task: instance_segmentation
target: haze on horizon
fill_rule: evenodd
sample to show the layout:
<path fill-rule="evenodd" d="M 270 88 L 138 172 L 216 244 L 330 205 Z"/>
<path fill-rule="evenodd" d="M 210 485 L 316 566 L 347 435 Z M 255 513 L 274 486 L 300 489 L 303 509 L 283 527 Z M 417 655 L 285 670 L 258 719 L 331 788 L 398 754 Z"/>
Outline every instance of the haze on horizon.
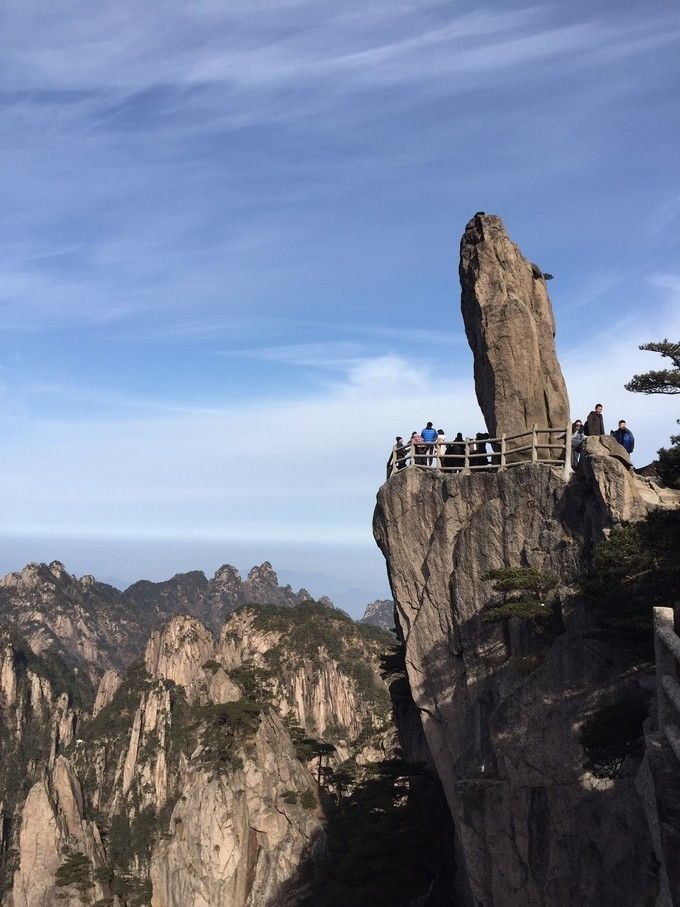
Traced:
<path fill-rule="evenodd" d="M 0 572 L 18 569 L 28 560 L 62 560 L 73 573 L 90 572 L 118 584 L 231 562 L 243 569 L 270 559 L 283 581 L 328 594 L 350 609 L 387 593 L 384 564 L 370 534 L 373 504 L 394 435 L 420 429 L 429 418 L 451 434 L 482 429 L 459 307 L 458 245 L 465 223 L 477 209 L 499 214 L 524 253 L 556 276 L 549 286 L 558 325 L 558 348 L 576 418 L 603 401 L 607 430 L 625 417 L 636 436 L 635 464 L 644 465 L 674 430 L 674 400 L 627 394 L 622 385 L 634 374 L 660 365 L 639 343 L 680 335 L 679 67 L 680 11 L 658 0 L 649 3 L 477 4 L 471 11 L 447 2 L 306 2 L 287 0 L 139 4 L 11 3 L 3 10 L 0 143 L 1 154 L 0 365 Z"/>

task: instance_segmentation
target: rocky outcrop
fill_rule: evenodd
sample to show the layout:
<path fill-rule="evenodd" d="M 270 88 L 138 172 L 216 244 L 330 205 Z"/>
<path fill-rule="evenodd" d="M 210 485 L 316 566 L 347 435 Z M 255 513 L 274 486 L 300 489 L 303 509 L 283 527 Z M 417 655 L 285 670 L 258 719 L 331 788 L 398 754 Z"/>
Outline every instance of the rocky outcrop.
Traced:
<path fill-rule="evenodd" d="M 361 618 L 360 623 L 371 625 L 387 631 L 393 630 L 395 626 L 394 611 L 394 603 L 392 599 L 386 600 L 377 600 L 366 605 L 363 617 Z"/>
<path fill-rule="evenodd" d="M 385 683 L 380 674 L 380 655 L 391 642 L 389 637 L 377 639 L 364 635 L 351 619 L 338 610 L 323 615 L 323 605 L 302 605 L 283 613 L 246 608 L 239 610 L 225 624 L 215 651 L 215 660 L 236 676 L 245 668 L 255 668 L 259 673 L 259 679 L 282 716 L 292 718 L 311 736 L 329 737 L 350 747 L 353 741 L 370 729 L 384 729 L 389 723 L 389 702 Z"/>
<path fill-rule="evenodd" d="M 420 712 L 426 740 L 453 817 L 460 858 L 459 885 L 463 903 L 497 905 L 640 904 L 649 895 L 651 844 L 634 783 L 635 765 L 610 782 L 595 778 L 586 769 L 578 730 L 590 713 L 629 692 L 625 655 L 592 636 L 574 585 L 580 572 L 585 547 L 601 525 L 617 525 L 629 511 L 616 509 L 624 494 L 611 494 L 606 509 L 601 481 L 627 483 L 629 472 L 620 462 L 596 463 L 597 454 L 586 453 L 582 474 L 567 484 L 559 472 L 535 464 L 484 475 L 442 475 L 436 471 L 404 470 L 380 488 L 374 524 L 375 536 L 385 555 L 406 651 L 406 667 L 412 695 Z M 558 624 L 546 640 L 517 618 L 503 624 L 483 622 L 482 614 L 492 594 L 484 575 L 492 568 L 528 565 L 560 576 Z"/>
<path fill-rule="evenodd" d="M 277 718 L 269 716 L 262 721 L 238 770 L 223 776 L 213 776 L 203 771 L 189 771 L 183 787 L 183 795 L 170 816 L 166 835 L 154 849 L 151 863 L 152 907 L 202 907 L 209 904 L 226 904 L 253 907 L 270 904 L 285 905 L 298 903 L 306 889 L 307 877 L 297 875 L 321 829 L 318 810 L 303 808 L 300 797 L 313 786 L 310 775 L 297 760 L 290 741 Z"/>
<path fill-rule="evenodd" d="M 612 438 L 587 438 L 579 468 L 571 478 L 540 462 L 468 475 L 409 469 L 394 474 L 379 491 L 373 534 L 386 558 L 404 652 L 409 693 L 395 709 L 405 747 L 433 765 L 444 792 L 455 830 L 457 894 L 461 903 L 489 907 L 567 907 L 573 903 L 635 905 L 648 902 L 655 894 L 653 844 L 635 783 L 639 760 L 628 756 L 614 774 L 598 773 L 589 761 L 581 733 L 593 716 L 624 701 L 643 711 L 650 692 L 637 676 L 627 651 L 596 633 L 578 587 L 595 545 L 616 525 L 643 518 L 656 506 L 678 506 L 679 500 L 633 472 L 627 454 Z M 476 393 L 491 434 L 520 432 L 535 423 L 565 428 L 569 417 L 567 393 L 555 352 L 553 315 L 540 268 L 527 262 L 508 237 L 499 218 L 478 213 L 467 226 L 461 245 L 462 310 L 468 339 L 474 355 Z M 526 566 L 558 577 L 554 600 L 538 621 L 485 613 L 495 601 L 489 570 Z"/>
<path fill-rule="evenodd" d="M 460 256 L 461 306 L 467 336 L 474 355 L 474 375 L 477 398 L 491 437 L 524 431 L 534 424 L 559 428 L 569 423 L 569 403 L 565 383 L 555 351 L 555 321 L 544 278 L 539 268 L 528 261 L 509 237 L 499 216 L 479 213 L 467 224 L 461 243 Z"/>
<path fill-rule="evenodd" d="M 112 701 L 122 682 L 122 677 L 120 673 L 114 669 L 108 669 L 103 675 L 99 683 L 93 706 L 92 712 L 93 718 Z"/>

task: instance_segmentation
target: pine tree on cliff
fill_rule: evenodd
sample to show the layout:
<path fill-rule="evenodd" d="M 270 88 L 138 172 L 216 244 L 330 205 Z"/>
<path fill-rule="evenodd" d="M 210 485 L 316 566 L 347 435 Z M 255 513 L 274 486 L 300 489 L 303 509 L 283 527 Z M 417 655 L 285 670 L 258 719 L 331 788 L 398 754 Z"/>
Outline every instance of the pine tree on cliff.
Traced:
<path fill-rule="evenodd" d="M 660 342 L 653 342 L 641 345 L 639 349 L 659 353 L 662 357 L 670 359 L 674 366 L 670 369 L 654 370 L 634 376 L 625 386 L 628 391 L 649 394 L 680 394 L 680 343 L 674 343 L 665 339 Z M 671 435 L 671 448 L 660 448 L 658 452 L 659 459 L 658 470 L 660 478 L 666 485 L 673 486 L 680 482 L 680 434 Z"/>
<path fill-rule="evenodd" d="M 662 357 L 669 358 L 673 364 L 672 369 L 654 370 L 636 375 L 624 386 L 628 391 L 649 394 L 680 394 L 680 343 L 673 343 L 665 339 L 660 342 L 652 342 L 641 345 L 638 349 L 659 353 Z"/>

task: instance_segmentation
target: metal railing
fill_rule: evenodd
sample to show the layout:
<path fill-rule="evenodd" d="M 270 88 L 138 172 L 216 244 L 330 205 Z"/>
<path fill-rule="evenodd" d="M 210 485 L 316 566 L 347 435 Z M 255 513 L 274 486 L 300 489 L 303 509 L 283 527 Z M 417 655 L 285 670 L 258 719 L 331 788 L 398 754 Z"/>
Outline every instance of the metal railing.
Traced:
<path fill-rule="evenodd" d="M 395 447 L 387 464 L 387 478 L 407 467 L 426 468 L 437 468 L 447 472 L 470 473 L 474 471 L 493 471 L 509 468 L 527 463 L 562 467 L 566 477 L 571 471 L 571 427 L 554 428 L 535 425 L 530 429 L 511 435 L 503 434 L 495 438 L 466 438 L 462 440 L 416 444 L 409 443 L 400 448 Z"/>
<path fill-rule="evenodd" d="M 674 630 L 674 613 L 671 607 L 654 607 L 654 633 L 656 674 L 658 730 L 666 737 L 676 756 L 680 761 L 680 685 L 677 678 L 677 664 L 680 660 L 680 638 Z"/>

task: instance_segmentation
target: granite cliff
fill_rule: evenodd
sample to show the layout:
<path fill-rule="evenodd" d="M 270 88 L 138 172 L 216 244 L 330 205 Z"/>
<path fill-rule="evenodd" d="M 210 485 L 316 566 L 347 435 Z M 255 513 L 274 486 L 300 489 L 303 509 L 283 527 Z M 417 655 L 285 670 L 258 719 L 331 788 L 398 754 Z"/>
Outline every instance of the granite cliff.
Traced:
<path fill-rule="evenodd" d="M 326 848 L 326 815 L 333 792 L 323 787 L 335 776 L 360 778 L 364 767 L 392 756 L 396 745 L 387 690 L 380 672 L 380 655 L 391 640 L 373 628 L 362 628 L 327 604 L 308 602 L 287 607 L 248 605 L 228 616 L 216 637 L 196 616 L 178 615 L 150 634 L 141 657 L 125 670 L 106 669 L 94 696 L 86 672 L 69 666 L 56 651 L 37 656 L 15 633 L 3 632 L 0 676 L 3 762 L 0 766 L 2 903 L 11 907 L 44 907 L 60 902 L 128 907 L 194 907 L 222 903 L 238 906 L 305 904 L 310 897 L 315 863 Z"/>
<path fill-rule="evenodd" d="M 579 584 L 590 564 L 594 545 L 617 525 L 644 517 L 655 507 L 678 506 L 677 498 L 634 474 L 623 449 L 608 437 L 588 439 L 580 468 L 573 476 L 537 462 L 489 472 L 447 474 L 437 470 L 404 469 L 390 478 L 378 493 L 373 532 L 386 560 L 404 650 L 408 685 L 420 722 L 408 707 L 396 714 L 407 749 L 410 741 L 434 767 L 444 792 L 452 822 L 449 845 L 456 855 L 455 903 L 481 907 L 596 905 L 636 905 L 652 902 L 660 887 L 654 848 L 635 783 L 640 758 L 626 757 L 613 776 L 602 775 L 588 762 L 582 731 L 591 718 L 609 708 L 645 715 L 651 687 L 628 652 L 595 630 Z M 509 240 L 499 218 L 478 214 L 466 229 L 461 249 L 462 310 L 475 360 L 475 384 L 490 432 L 519 430 L 534 422 L 565 427 L 569 417 L 566 391 L 554 350 L 554 323 L 544 283 Z M 558 581 L 544 618 L 488 620 L 490 607 L 498 603 L 488 572 L 518 566 L 553 575 Z"/>

